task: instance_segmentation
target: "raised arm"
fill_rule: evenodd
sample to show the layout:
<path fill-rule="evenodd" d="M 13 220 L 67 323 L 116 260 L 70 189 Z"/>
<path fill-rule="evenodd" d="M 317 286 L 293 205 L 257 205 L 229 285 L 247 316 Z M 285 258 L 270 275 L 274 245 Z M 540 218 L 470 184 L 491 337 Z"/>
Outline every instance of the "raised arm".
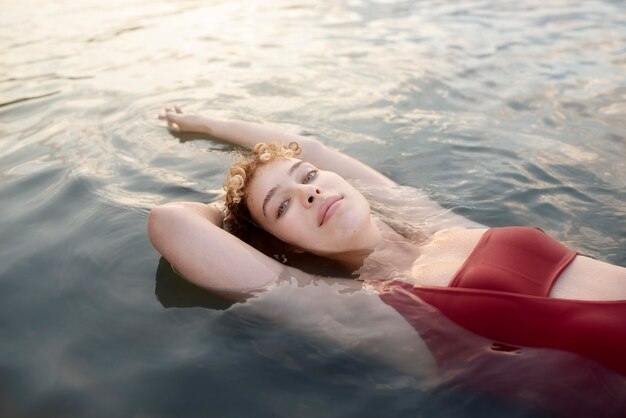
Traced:
<path fill-rule="evenodd" d="M 261 290 L 274 283 L 281 273 L 286 272 L 289 268 L 266 256 L 221 228 L 222 214 L 216 204 L 204 204 L 192 202 L 177 202 L 155 207 L 150 214 L 148 224 L 149 238 L 157 250 L 187 279 L 197 285 L 231 299 L 237 299 L 256 290 Z"/>
<path fill-rule="evenodd" d="M 208 117 L 183 113 L 178 106 L 173 108 L 166 108 L 160 117 L 166 120 L 170 129 L 179 132 L 194 132 L 203 133 L 245 148 L 253 148 L 258 142 L 278 142 L 287 144 L 293 141 L 298 142 L 303 151 L 301 158 L 310 162 L 321 169 L 335 172 L 347 179 L 363 180 L 371 184 L 389 186 L 396 185 L 393 181 L 379 172 L 359 161 L 325 145 L 312 138 L 284 132 L 268 126 L 249 122 L 215 119 Z"/>

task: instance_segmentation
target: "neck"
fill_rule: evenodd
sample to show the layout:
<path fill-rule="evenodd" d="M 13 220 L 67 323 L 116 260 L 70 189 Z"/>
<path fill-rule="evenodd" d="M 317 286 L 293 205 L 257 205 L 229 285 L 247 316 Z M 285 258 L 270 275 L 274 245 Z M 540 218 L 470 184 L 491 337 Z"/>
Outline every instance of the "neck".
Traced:
<path fill-rule="evenodd" d="M 401 265 L 409 268 L 420 255 L 419 247 L 415 246 L 406 238 L 390 227 L 382 221 L 378 220 L 374 223 L 376 229 L 376 233 L 372 235 L 372 239 L 367 247 L 363 247 L 363 249 L 344 253 L 331 258 L 337 261 L 348 270 L 363 277 L 373 274 L 377 275 L 381 273 L 380 266 L 388 264 L 392 259 L 395 268 L 402 270 Z M 373 259 L 370 257 L 375 250 L 378 254 Z"/>
<path fill-rule="evenodd" d="M 365 260 L 372 252 L 375 248 L 367 248 L 369 249 L 357 250 L 340 254 L 336 254 L 328 258 L 338 262 L 339 264 L 349 272 L 355 272 L 360 269 L 363 264 Z"/>
<path fill-rule="evenodd" d="M 366 228 L 361 229 L 362 232 L 359 237 L 359 247 L 348 251 L 326 255 L 326 257 L 336 261 L 349 271 L 354 272 L 358 270 L 363 265 L 366 258 L 380 245 L 383 240 L 384 236 L 390 228 L 381 221 L 372 217 Z"/>

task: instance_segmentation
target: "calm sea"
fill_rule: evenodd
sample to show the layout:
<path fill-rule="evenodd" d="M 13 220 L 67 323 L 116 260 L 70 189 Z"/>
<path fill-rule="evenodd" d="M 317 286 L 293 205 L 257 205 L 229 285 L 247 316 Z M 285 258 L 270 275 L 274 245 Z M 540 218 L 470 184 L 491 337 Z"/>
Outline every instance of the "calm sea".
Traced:
<path fill-rule="evenodd" d="M 435 382 L 420 382 L 367 357 L 261 319 L 245 303 L 231 306 L 180 281 L 151 246 L 145 232 L 150 207 L 174 200 L 210 201 L 217 197 L 234 148 L 196 135 L 172 136 L 155 117 L 164 105 L 176 103 L 189 112 L 277 124 L 287 130 L 309 134 L 366 162 L 403 185 L 419 188 L 442 204 L 480 223 L 493 226 L 517 224 L 538 226 L 585 254 L 626 266 L 626 3 L 621 1 L 493 0 L 434 1 L 364 0 L 68 1 L 21 0 L 0 5 L 0 415 L 6 417 L 531 417 L 543 412 L 475 388 Z M 615 413 L 614 403 L 593 404 L 598 394 L 572 388 L 546 367 L 545 378 L 562 384 L 562 400 L 599 415 Z M 611 396 L 625 378 L 601 375 L 594 384 L 618 404 L 625 401 L 623 391 Z M 530 386 L 524 396 L 531 400 L 537 395 Z"/>

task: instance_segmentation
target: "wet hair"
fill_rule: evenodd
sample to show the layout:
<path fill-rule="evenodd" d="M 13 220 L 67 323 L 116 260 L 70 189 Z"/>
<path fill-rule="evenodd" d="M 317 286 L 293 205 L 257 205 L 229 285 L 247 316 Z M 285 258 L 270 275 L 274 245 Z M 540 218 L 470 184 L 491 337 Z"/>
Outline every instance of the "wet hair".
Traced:
<path fill-rule="evenodd" d="M 259 143 L 249 152 L 240 154 L 229 170 L 224 186 L 225 193 L 225 209 L 224 226 L 227 231 L 247 242 L 251 229 L 258 229 L 252 220 L 246 201 L 247 187 L 257 171 L 262 166 L 277 160 L 286 160 L 298 155 L 303 151 L 295 141 L 286 145 L 275 143 Z"/>

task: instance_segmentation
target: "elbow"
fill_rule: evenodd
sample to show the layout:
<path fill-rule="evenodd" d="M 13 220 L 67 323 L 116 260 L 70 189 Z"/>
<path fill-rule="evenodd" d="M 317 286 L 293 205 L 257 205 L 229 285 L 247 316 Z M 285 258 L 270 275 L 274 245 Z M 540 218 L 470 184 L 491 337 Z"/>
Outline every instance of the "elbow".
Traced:
<path fill-rule="evenodd" d="M 158 206 L 152 209 L 148 217 L 147 228 L 148 236 L 153 246 L 163 255 L 162 245 L 167 234 L 168 225 L 170 225 L 173 219 L 172 213 L 174 209 L 171 204 Z"/>
<path fill-rule="evenodd" d="M 190 219 L 194 217 L 197 213 L 193 203 L 181 202 L 172 202 L 153 208 L 149 213 L 147 225 L 147 231 L 149 239 L 153 245 L 161 255 L 165 256 L 165 252 L 170 251 L 174 241 L 182 236 L 189 233 L 190 229 Z"/>
<path fill-rule="evenodd" d="M 148 219 L 147 226 L 147 230 L 148 236 L 153 246 L 157 247 L 157 243 L 161 226 L 163 216 L 162 211 L 163 213 L 162 206 L 159 206 L 152 209 L 149 214 Z"/>

